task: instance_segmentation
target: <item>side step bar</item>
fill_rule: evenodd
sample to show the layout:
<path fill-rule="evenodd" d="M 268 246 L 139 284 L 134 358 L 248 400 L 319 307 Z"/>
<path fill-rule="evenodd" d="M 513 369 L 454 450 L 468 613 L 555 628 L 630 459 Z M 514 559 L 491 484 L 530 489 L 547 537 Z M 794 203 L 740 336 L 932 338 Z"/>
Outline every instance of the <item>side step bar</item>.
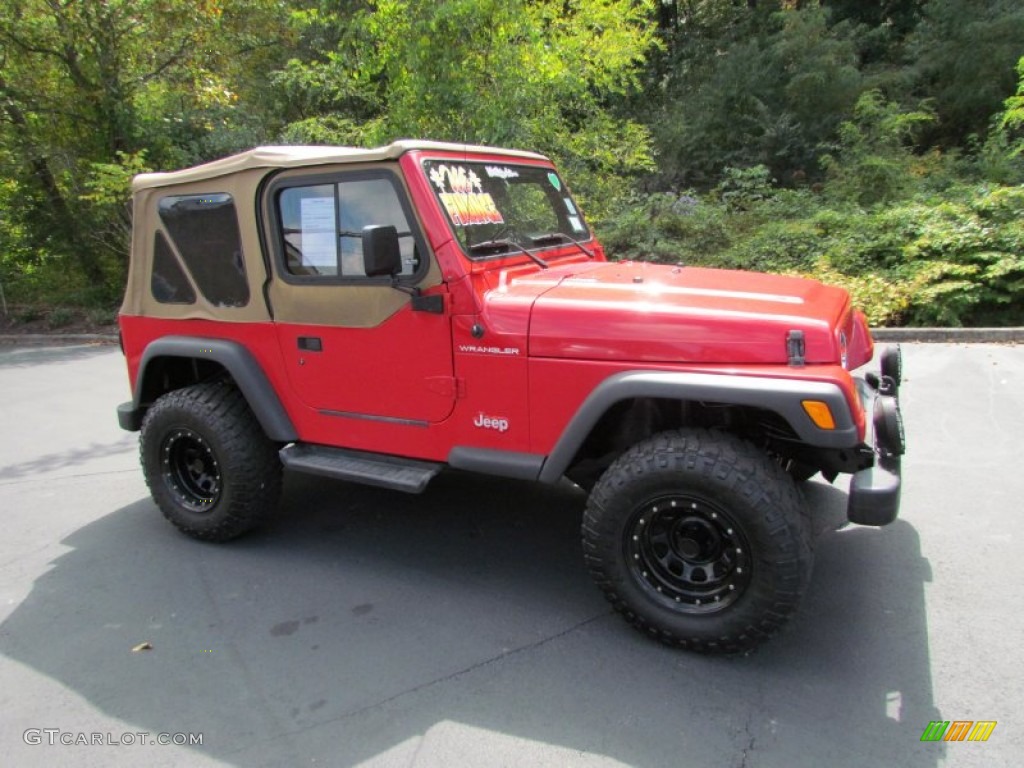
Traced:
<path fill-rule="evenodd" d="M 417 494 L 422 492 L 432 478 L 441 471 L 441 464 L 306 444 L 292 444 L 282 449 L 279 453 L 283 465 L 290 470 L 334 478 L 368 485 Z"/>

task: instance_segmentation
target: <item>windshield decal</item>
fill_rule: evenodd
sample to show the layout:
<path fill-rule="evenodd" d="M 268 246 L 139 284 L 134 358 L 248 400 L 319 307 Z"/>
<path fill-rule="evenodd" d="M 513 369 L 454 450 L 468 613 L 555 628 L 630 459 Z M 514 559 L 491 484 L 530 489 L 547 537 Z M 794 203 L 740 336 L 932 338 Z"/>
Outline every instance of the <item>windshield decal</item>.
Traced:
<path fill-rule="evenodd" d="M 505 180 L 519 177 L 519 173 L 512 169 L 507 167 L 487 166 L 485 168 L 486 174 L 491 178 L 496 178 Z"/>
<path fill-rule="evenodd" d="M 539 263 L 544 259 L 536 257 L 536 252 L 549 250 L 561 255 L 571 249 L 590 255 L 590 251 L 578 244 L 591 238 L 588 226 L 578 205 L 571 198 L 570 191 L 549 165 L 512 163 L 501 158 L 482 160 L 458 159 L 424 159 L 422 166 L 426 181 L 463 252 L 470 259 L 506 258 L 512 256 L 527 257 Z"/>
<path fill-rule="evenodd" d="M 483 192 L 479 176 L 473 171 L 461 166 L 440 165 L 430 170 L 429 175 L 431 181 L 438 189 L 440 199 L 455 226 L 469 226 L 491 224 L 504 224 L 504 218 L 498 210 L 490 193 Z"/>

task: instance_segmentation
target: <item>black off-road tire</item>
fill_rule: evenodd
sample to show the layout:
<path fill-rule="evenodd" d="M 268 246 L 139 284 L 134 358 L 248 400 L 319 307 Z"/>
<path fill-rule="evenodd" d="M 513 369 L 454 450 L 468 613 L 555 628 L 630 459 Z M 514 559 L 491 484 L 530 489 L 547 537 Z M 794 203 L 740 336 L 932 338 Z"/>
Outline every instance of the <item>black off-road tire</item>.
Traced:
<path fill-rule="evenodd" d="M 777 462 L 751 444 L 730 434 L 694 429 L 658 434 L 634 446 L 608 468 L 589 495 L 582 528 L 584 555 L 592 577 L 616 609 L 638 629 L 670 645 L 705 653 L 738 653 L 750 651 L 780 629 L 796 609 L 809 582 L 812 560 L 810 533 L 804 513 L 804 501 L 795 484 Z"/>
<path fill-rule="evenodd" d="M 153 497 L 166 519 L 183 532 L 197 539 L 220 542 L 232 539 L 253 528 L 272 514 L 280 496 L 282 468 L 275 445 L 266 437 L 240 391 L 226 380 L 190 386 L 164 394 L 149 408 L 143 421 L 140 438 L 141 459 L 145 477 Z"/>

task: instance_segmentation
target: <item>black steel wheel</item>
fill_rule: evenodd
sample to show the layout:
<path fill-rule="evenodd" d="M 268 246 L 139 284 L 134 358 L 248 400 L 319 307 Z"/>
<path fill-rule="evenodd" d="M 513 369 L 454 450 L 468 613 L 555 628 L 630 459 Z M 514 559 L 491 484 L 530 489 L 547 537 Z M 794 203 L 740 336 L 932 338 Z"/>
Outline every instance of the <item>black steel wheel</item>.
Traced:
<path fill-rule="evenodd" d="M 265 435 L 242 395 L 229 381 L 200 384 L 173 391 L 159 398 L 147 411 L 139 438 L 143 470 L 152 495 L 167 520 L 189 536 L 209 541 L 225 541 L 242 534 L 266 519 L 274 511 L 280 491 L 282 470 L 276 447 Z"/>
<path fill-rule="evenodd" d="M 729 606 L 743 594 L 750 581 L 753 567 L 750 545 L 740 527 L 720 504 L 692 494 L 677 494 L 645 502 L 633 515 L 625 535 L 626 557 L 634 578 L 648 589 L 652 598 L 677 611 L 694 614 L 711 613 Z"/>
<path fill-rule="evenodd" d="M 162 479 L 166 488 L 182 507 L 192 512 L 203 513 L 211 511 L 220 498 L 222 477 L 219 463 L 208 442 L 199 434 L 190 429 L 180 428 L 166 434 L 161 446 Z"/>
<path fill-rule="evenodd" d="M 749 651 L 775 633 L 796 609 L 810 577 L 812 557 L 802 498 L 793 481 L 773 458 L 733 435 L 696 429 L 658 434 L 634 446 L 608 468 L 589 496 L 582 532 L 585 557 L 592 577 L 616 609 L 635 627 L 667 643 L 700 652 L 733 653 Z"/>

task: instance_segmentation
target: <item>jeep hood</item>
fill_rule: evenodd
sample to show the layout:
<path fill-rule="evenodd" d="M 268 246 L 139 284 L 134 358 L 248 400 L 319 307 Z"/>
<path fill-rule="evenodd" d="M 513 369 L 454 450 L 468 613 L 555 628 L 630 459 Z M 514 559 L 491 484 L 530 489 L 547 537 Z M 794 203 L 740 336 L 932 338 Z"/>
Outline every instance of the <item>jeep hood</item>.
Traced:
<path fill-rule="evenodd" d="M 846 291 L 811 280 L 748 272 L 620 262 L 581 264 L 532 274 L 515 288 L 532 295 L 529 335 L 529 355 L 536 357 L 647 362 L 689 362 L 727 364 L 784 364 L 788 362 L 787 337 L 791 331 L 802 331 L 805 341 L 805 359 L 808 364 L 839 364 L 839 328 L 850 319 L 850 299 Z"/>

